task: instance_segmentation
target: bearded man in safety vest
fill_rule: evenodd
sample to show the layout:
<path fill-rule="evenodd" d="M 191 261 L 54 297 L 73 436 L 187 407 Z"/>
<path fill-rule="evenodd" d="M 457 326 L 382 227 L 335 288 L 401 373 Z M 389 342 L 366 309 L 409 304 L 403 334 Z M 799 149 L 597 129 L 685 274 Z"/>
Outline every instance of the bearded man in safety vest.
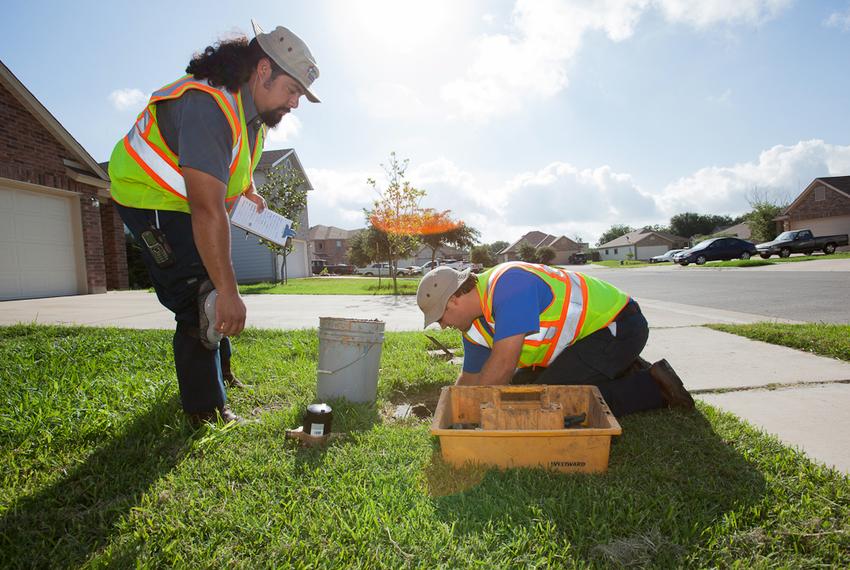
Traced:
<path fill-rule="evenodd" d="M 265 34 L 254 22 L 255 38 L 223 41 L 194 56 L 187 67 L 187 75 L 155 91 L 127 135 L 116 145 L 109 163 L 112 196 L 124 222 L 142 246 L 142 255 L 160 302 L 175 313 L 177 325 L 173 341 L 174 358 L 183 409 L 194 423 L 217 420 L 236 421 L 240 420 L 226 405 L 225 385 L 240 386 L 230 370 L 231 347 L 227 337 L 243 331 L 247 310 L 238 292 L 231 256 L 228 210 L 240 195 L 252 201 L 261 212 L 266 203 L 253 186 L 253 172 L 261 158 L 267 128 L 275 127 L 291 109 L 297 108 L 302 95 L 312 102 L 320 101 L 309 88 L 320 73 L 306 44 L 283 26 Z"/>
<path fill-rule="evenodd" d="M 477 275 L 440 266 L 424 276 L 418 287 L 417 302 L 425 317 L 425 327 L 437 321 L 442 328 L 451 327 L 463 332 L 464 363 L 457 385 L 553 384 L 593 385 L 598 387 L 615 416 L 665 407 L 693 408 L 694 401 L 665 359 L 650 366 L 639 357 L 648 337 L 648 325 L 636 302 L 614 286 L 592 276 L 543 265 L 510 261 Z"/>

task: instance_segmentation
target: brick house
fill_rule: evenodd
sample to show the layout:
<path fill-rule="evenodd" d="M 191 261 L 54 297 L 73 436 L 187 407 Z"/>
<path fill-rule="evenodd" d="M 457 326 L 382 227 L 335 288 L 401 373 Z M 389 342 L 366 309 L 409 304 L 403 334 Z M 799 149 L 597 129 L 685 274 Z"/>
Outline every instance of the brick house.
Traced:
<path fill-rule="evenodd" d="M 497 263 L 520 260 L 520 249 L 527 244 L 537 249 L 548 247 L 554 250 L 556 255 L 550 263 L 554 265 L 563 265 L 568 263 L 571 254 L 589 251 L 586 242 L 577 242 L 565 236 L 556 236 L 538 231 L 532 231 L 525 234 L 520 238 L 502 250 L 497 255 Z"/>
<path fill-rule="evenodd" d="M 0 268 L 0 300 L 97 293 L 128 288 L 128 279 L 123 225 L 109 198 L 107 175 L 91 156 L 14 75 L 4 64 L 0 61 Z"/>
<path fill-rule="evenodd" d="M 312 257 L 315 260 L 324 260 L 327 265 L 349 264 L 348 260 L 349 240 L 364 229 L 346 230 L 333 226 L 317 225 L 309 228 L 309 240 Z"/>
<path fill-rule="evenodd" d="M 814 179 L 792 203 L 775 219 L 780 226 L 781 231 L 801 229 L 811 229 L 815 236 L 838 234 L 850 234 L 850 176 L 822 177 Z M 839 249 L 846 250 L 849 248 L 845 247 Z"/>
<path fill-rule="evenodd" d="M 641 228 L 618 237 L 595 248 L 601 260 L 624 260 L 630 258 L 636 260 L 648 260 L 652 257 L 663 254 L 672 249 L 688 247 L 688 239 L 663 232 L 653 231 Z"/>

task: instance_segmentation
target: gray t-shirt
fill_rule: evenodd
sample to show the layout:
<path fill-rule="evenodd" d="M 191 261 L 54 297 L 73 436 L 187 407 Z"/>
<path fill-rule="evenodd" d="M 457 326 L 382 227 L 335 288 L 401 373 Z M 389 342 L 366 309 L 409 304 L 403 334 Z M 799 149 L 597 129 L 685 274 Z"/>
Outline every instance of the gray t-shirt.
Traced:
<path fill-rule="evenodd" d="M 191 89 L 179 98 L 157 103 L 157 122 L 161 133 L 167 145 L 179 158 L 179 166 L 192 168 L 207 173 L 221 181 L 226 185 L 229 181 L 229 168 L 232 157 L 232 132 L 226 117 L 213 97 L 207 93 L 196 89 Z M 249 87 L 245 85 L 241 89 L 243 106 L 247 123 L 249 148 L 253 150 L 261 123 Z"/>

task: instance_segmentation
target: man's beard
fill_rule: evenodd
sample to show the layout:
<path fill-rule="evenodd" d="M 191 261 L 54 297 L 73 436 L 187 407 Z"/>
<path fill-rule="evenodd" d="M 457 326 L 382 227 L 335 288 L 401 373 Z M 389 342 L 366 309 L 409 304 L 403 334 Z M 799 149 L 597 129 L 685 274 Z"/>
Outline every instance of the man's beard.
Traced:
<path fill-rule="evenodd" d="M 270 128 L 273 128 L 277 126 L 285 115 L 291 110 L 287 107 L 282 107 L 269 111 L 263 112 L 259 114 L 262 122 Z"/>

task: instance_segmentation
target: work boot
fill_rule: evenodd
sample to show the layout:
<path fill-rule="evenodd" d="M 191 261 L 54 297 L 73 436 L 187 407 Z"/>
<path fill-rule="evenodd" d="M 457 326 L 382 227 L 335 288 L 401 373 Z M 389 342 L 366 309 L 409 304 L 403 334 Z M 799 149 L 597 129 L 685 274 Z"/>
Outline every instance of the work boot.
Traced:
<path fill-rule="evenodd" d="M 224 424 L 228 424 L 232 422 L 243 423 L 242 419 L 231 411 L 228 406 L 223 406 L 225 407 L 208 412 L 189 414 L 188 416 L 190 424 L 195 428 L 199 427 L 204 423 L 216 423 L 220 422 Z"/>
<path fill-rule="evenodd" d="M 665 358 L 652 365 L 649 369 L 650 374 L 653 380 L 659 388 L 665 401 L 669 407 L 678 407 L 688 409 L 694 408 L 694 400 L 684 386 L 681 380 Z"/>
<path fill-rule="evenodd" d="M 243 389 L 247 387 L 231 373 L 229 372 L 227 373 L 223 373 L 222 375 L 225 385 L 230 388 Z"/>

